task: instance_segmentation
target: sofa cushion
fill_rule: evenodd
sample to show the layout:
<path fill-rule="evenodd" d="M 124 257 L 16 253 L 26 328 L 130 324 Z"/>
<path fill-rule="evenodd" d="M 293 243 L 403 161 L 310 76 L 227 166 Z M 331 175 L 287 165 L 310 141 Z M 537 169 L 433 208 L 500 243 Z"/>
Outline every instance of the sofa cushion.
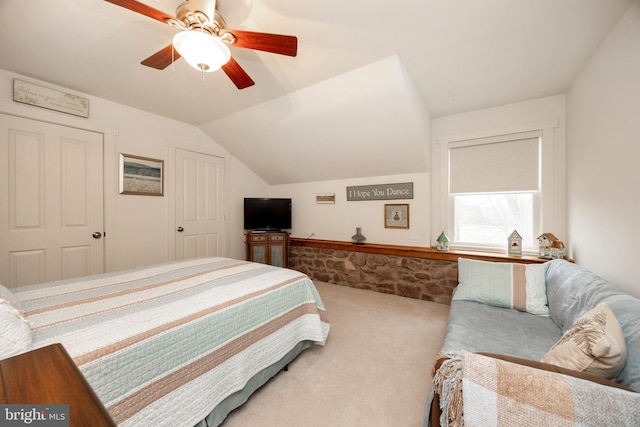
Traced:
<path fill-rule="evenodd" d="M 524 358 L 538 360 L 560 339 L 562 333 L 555 323 L 547 316 L 540 316 L 505 308 L 496 307 L 470 301 L 454 300 L 451 304 L 447 323 L 445 339 L 441 351 L 445 353 L 459 351 L 499 353 Z"/>
<path fill-rule="evenodd" d="M 554 260 L 549 262 L 546 276 L 547 295 L 550 315 L 553 320 L 564 332 L 581 316 L 609 296 L 622 293 L 611 286 L 607 281 L 581 266 L 562 260 Z"/>
<path fill-rule="evenodd" d="M 640 314 L 640 300 L 616 288 L 606 281 L 582 266 L 562 260 L 553 260 L 548 263 L 547 276 L 547 294 L 551 319 L 564 331 L 579 317 L 601 302 L 606 302 L 616 316 L 624 334 L 627 348 L 627 359 L 626 364 L 616 381 L 640 392 Z"/>
<path fill-rule="evenodd" d="M 481 261 L 463 258 L 458 258 L 458 277 L 459 283 L 452 299 L 477 302 L 498 307 L 510 308 L 538 315 L 547 315 L 548 313 L 545 279 L 547 264 L 525 264 Z"/>
<path fill-rule="evenodd" d="M 630 294 L 608 296 L 605 300 L 618 320 L 624 334 L 627 348 L 627 361 L 622 371 L 616 379 L 616 381 L 626 385 L 640 393 L 640 299 L 632 297 Z"/>
<path fill-rule="evenodd" d="M 566 331 L 561 339 L 542 357 L 541 361 L 547 363 L 582 372 L 586 372 L 606 378 L 613 379 L 618 376 L 625 364 L 627 355 L 624 335 L 616 317 L 609 307 L 607 303 L 601 303 L 581 317 Z"/>

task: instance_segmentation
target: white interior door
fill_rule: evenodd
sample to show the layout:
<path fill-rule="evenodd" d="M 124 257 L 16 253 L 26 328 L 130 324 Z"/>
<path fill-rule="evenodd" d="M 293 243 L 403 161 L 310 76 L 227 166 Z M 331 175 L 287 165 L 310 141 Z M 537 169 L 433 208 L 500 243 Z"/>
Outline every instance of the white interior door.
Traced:
<path fill-rule="evenodd" d="M 224 255 L 224 226 L 223 199 L 224 177 L 224 158 L 186 150 L 176 149 L 176 260 L 184 259 Z"/>
<path fill-rule="evenodd" d="M 38 121 L 0 114 L 0 283 L 10 287 L 83 276 L 104 271 L 103 245 L 103 138 L 101 134 Z"/>

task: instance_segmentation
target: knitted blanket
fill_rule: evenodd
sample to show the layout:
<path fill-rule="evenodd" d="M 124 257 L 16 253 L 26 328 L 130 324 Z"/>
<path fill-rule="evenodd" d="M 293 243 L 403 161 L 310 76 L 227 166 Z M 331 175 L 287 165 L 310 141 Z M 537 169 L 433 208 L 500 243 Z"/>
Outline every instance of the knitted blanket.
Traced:
<path fill-rule="evenodd" d="M 439 395 L 441 412 L 440 426 L 560 426 L 638 426 L 640 418 L 640 393 L 635 393 L 556 373 L 533 368 L 477 354 L 463 351 L 439 356 L 445 360 L 434 374 L 434 392 Z"/>

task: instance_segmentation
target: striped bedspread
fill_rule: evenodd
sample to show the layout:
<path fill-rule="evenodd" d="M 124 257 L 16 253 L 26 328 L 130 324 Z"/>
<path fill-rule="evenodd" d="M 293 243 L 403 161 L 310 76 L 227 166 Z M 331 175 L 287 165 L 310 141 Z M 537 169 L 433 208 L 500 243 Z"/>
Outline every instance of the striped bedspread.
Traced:
<path fill-rule="evenodd" d="M 254 263 L 223 258 L 207 258 L 170 263 L 146 268 L 19 288 L 13 292 L 21 302 L 33 331 L 35 348 L 58 342 L 63 344 L 118 425 L 127 426 L 192 426 L 201 420 L 224 398 L 242 388 L 253 375 L 280 359 L 300 341 L 307 340 L 323 345 L 329 332 L 324 306 L 313 284 L 307 276 L 295 271 Z"/>

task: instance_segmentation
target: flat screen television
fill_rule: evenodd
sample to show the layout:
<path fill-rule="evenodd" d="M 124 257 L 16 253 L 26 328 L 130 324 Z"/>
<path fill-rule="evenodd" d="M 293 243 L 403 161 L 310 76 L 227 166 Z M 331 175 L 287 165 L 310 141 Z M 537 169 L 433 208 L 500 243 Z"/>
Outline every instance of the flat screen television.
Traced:
<path fill-rule="evenodd" d="M 269 231 L 279 231 L 285 229 L 291 229 L 291 208 L 292 204 L 290 198 L 244 198 L 244 230 Z"/>

